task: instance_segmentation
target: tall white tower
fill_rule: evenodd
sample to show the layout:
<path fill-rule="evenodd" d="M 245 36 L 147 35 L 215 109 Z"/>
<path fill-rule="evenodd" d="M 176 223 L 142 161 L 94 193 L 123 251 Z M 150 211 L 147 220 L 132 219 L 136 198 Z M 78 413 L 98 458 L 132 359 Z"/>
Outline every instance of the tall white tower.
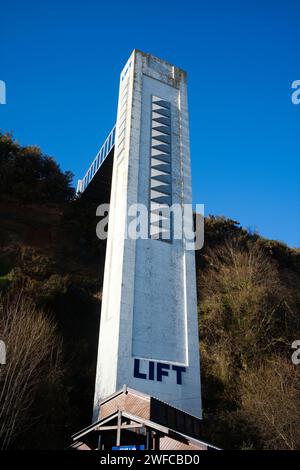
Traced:
<path fill-rule="evenodd" d="M 134 50 L 121 74 L 120 82 L 109 221 L 102 304 L 94 408 L 94 418 L 98 419 L 98 405 L 100 401 L 121 388 L 124 384 L 155 397 L 196 416 L 201 417 L 201 400 L 195 264 L 194 251 L 186 250 L 186 239 L 174 239 L 171 228 L 169 239 L 163 239 L 170 220 L 166 212 L 172 204 L 188 204 L 192 202 L 191 188 L 188 111 L 187 104 L 186 74 L 180 69 L 151 55 Z M 132 239 L 126 235 L 130 208 L 137 203 L 146 205 L 149 212 L 149 230 L 147 239 Z"/>

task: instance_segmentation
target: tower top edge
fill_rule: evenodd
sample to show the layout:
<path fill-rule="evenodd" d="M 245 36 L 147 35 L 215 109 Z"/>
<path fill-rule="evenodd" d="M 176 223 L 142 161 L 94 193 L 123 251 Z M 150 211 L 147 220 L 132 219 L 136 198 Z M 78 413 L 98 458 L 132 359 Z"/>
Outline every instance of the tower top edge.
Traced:
<path fill-rule="evenodd" d="M 150 53 L 144 52 L 137 48 L 134 48 L 131 53 L 129 57 L 133 57 L 137 55 L 141 55 L 139 56 L 146 58 L 149 62 L 149 60 L 153 60 L 159 62 L 163 65 L 169 67 L 174 67 L 177 72 L 185 76 L 186 77 L 187 76 L 187 72 L 186 71 L 170 62 L 160 58 Z"/>

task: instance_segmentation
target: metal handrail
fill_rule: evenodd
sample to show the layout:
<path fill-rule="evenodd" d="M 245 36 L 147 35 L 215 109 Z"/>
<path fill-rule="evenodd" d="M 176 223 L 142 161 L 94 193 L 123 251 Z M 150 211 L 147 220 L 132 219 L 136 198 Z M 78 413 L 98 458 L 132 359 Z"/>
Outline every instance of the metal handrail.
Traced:
<path fill-rule="evenodd" d="M 81 181 L 79 178 L 77 185 L 77 194 L 84 192 L 88 185 L 91 181 L 110 152 L 115 143 L 115 134 L 116 126 L 114 126 L 91 164 L 85 175 Z"/>

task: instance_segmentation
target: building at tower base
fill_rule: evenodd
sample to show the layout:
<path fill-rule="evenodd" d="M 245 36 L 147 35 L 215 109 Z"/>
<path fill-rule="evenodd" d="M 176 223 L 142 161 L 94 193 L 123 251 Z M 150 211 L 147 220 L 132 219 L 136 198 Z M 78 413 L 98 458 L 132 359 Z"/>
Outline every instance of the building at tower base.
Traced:
<path fill-rule="evenodd" d="M 219 450 L 218 448 L 200 439 L 201 431 L 201 420 L 171 406 L 155 398 L 135 390 L 127 388 L 124 384 L 123 388 L 101 402 L 99 408 L 100 418 L 91 425 L 72 436 L 73 442 L 70 448 L 76 450 L 167 450 L 188 451 Z"/>

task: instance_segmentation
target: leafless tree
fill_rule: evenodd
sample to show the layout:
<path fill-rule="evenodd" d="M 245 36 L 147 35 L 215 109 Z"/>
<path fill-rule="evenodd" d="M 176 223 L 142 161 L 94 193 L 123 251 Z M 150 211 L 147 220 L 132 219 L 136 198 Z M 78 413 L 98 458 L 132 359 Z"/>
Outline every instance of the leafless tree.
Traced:
<path fill-rule="evenodd" d="M 28 423 L 32 418 L 30 411 L 37 388 L 41 382 L 53 368 L 59 367 L 60 342 L 53 322 L 29 300 L 21 294 L 10 297 L 0 298 L 0 337 L 5 341 L 7 348 L 7 364 L 0 367 L 0 449 L 8 448 L 18 434 Z"/>
<path fill-rule="evenodd" d="M 288 359 L 277 357 L 273 357 L 259 367 L 253 368 L 241 374 L 242 392 L 242 411 L 253 424 L 258 431 L 264 443 L 264 447 L 270 449 L 286 449 L 291 450 L 300 449 L 300 373 L 299 368 L 291 363 Z"/>

